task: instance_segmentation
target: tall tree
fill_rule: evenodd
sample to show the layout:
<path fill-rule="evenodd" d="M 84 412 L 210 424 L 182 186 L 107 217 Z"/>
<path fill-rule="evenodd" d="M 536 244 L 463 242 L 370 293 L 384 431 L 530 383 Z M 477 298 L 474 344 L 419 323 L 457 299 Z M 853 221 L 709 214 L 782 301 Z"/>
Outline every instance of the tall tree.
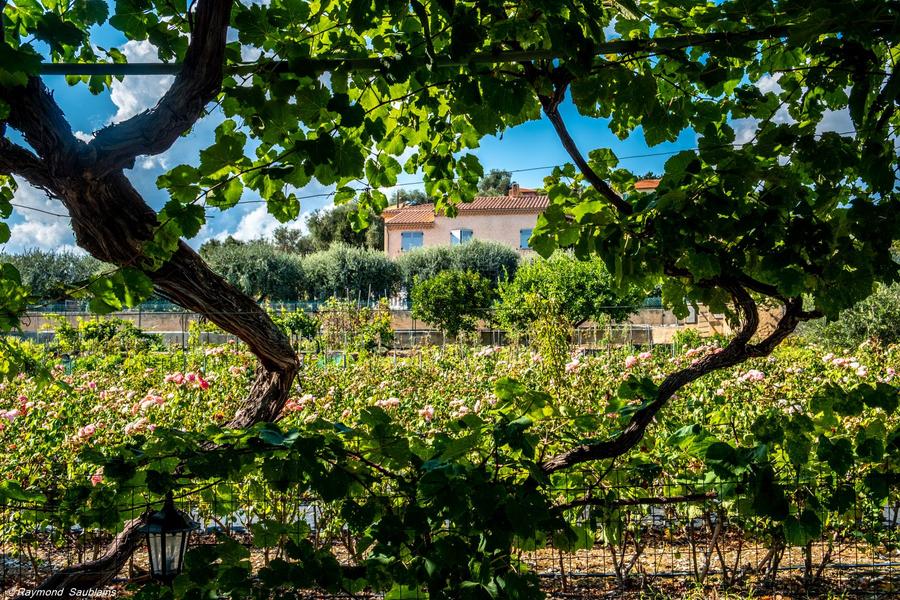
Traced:
<path fill-rule="evenodd" d="M 889 250 L 898 233 L 896 128 L 900 75 L 893 69 L 900 39 L 900 5 L 882 0 L 843 3 L 644 0 L 629 2 L 439 2 L 273 1 L 267 4 L 207 0 L 185 3 L 119 1 L 111 18 L 106 2 L 4 2 L 0 50 L 0 175 L 0 216 L 10 216 L 13 176 L 49 192 L 67 207 L 78 244 L 96 258 L 119 268 L 91 286 L 96 310 L 109 310 L 147 298 L 154 290 L 244 339 L 260 365 L 255 383 L 231 424 L 239 427 L 278 418 L 300 364 L 287 338 L 255 302 L 215 274 L 183 239 L 198 235 L 208 207 L 227 210 L 237 203 L 246 187 L 260 194 L 275 217 L 285 222 L 299 216 L 297 189 L 313 181 L 335 188 L 339 202 L 357 201 L 355 229 L 363 228 L 388 204 L 382 188 L 394 186 L 400 171 L 423 172 L 425 191 L 442 210 L 474 197 L 484 170 L 471 152 L 481 141 L 527 121 L 547 119 L 571 160 L 544 180 L 551 203 L 536 227 L 531 243 L 542 255 L 570 245 L 578 256 L 599 255 L 617 281 L 648 287 L 661 284 L 664 297 L 685 312 L 684 300 L 705 302 L 739 322 L 738 332 L 725 348 L 674 372 L 646 390 L 628 424 L 612 439 L 585 439 L 536 466 L 542 477 L 590 461 L 611 460 L 631 450 L 677 390 L 706 374 L 770 352 L 804 320 L 837 312 L 870 294 L 874 284 L 899 278 Z M 154 108 L 99 130 L 88 142 L 77 137 L 40 75 L 60 71 L 97 94 L 109 88 L 114 74 L 173 72 L 175 80 Z M 669 158 L 659 188 L 651 194 L 633 194 L 634 175 L 620 168 L 610 148 L 581 149 L 560 109 L 568 98 L 582 116 L 606 119 L 612 132 L 623 138 L 639 132 L 650 145 L 676 140 L 688 128 L 699 134 L 699 147 Z M 198 164 L 176 166 L 157 182 L 171 197 L 160 212 L 152 210 L 125 175 L 140 155 L 159 155 L 189 131 L 214 101 L 224 116 Z M 96 587 L 115 572 L 138 536 L 130 526 L 106 553 L 86 567 L 65 571 L 44 586 Z M 105 51 L 92 35 L 106 19 L 129 40 L 149 42 L 165 65 L 122 65 L 121 51 Z M 14 267 L 0 268 L 0 327 L 13 327 L 27 297 Z M 774 330 L 758 337 L 760 299 L 782 305 L 782 316 Z M 825 116 L 847 114 L 852 126 L 828 132 Z M 735 118 L 750 128 L 737 144 Z"/>
<path fill-rule="evenodd" d="M 512 172 L 504 170 L 493 169 L 487 174 L 481 178 L 478 184 L 478 193 L 487 196 L 502 196 L 507 195 L 512 183 L 511 179 Z"/>
<path fill-rule="evenodd" d="M 397 206 L 405 205 L 412 206 L 419 205 L 428 203 L 430 200 L 423 190 L 399 188 L 393 193 L 390 199 L 390 205 Z"/>
<path fill-rule="evenodd" d="M 284 226 L 279 226 L 273 231 L 272 238 L 273 245 L 280 251 L 303 255 L 308 254 L 314 251 L 314 244 L 310 236 L 298 229 L 291 228 Z"/>
<path fill-rule="evenodd" d="M 102 264 L 92 257 L 71 252 L 56 252 L 33 249 L 20 254 L 3 256 L 2 260 L 14 266 L 21 276 L 23 284 L 29 288 L 35 302 L 49 302 L 65 299 L 77 288 L 89 284 L 90 278 L 102 272 Z"/>
<path fill-rule="evenodd" d="M 374 249 L 383 249 L 383 232 L 379 238 L 378 231 L 383 229 L 383 221 L 379 215 L 367 214 L 366 228 L 358 227 L 356 218 L 360 209 L 355 202 L 336 206 L 330 209 L 320 209 L 313 212 L 307 220 L 307 224 L 313 246 L 318 250 L 326 250 L 334 243 L 338 242 L 357 247 L 368 247 Z M 374 231 L 370 235 L 367 231 Z"/>

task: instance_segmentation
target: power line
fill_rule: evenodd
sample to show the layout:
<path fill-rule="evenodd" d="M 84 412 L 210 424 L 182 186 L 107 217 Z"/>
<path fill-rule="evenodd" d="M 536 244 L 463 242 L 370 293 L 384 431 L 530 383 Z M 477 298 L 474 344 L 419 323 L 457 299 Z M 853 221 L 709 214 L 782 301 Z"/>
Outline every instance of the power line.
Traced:
<path fill-rule="evenodd" d="M 681 149 L 629 155 L 617 157 L 618 161 L 632 160 L 636 159 L 647 158 L 677 154 L 681 152 L 696 152 L 700 150 L 699 146 Z M 540 166 L 517 169 L 502 169 L 510 173 L 519 173 L 553 169 L 564 166 L 557 164 L 552 165 Z M 297 196 L 298 200 L 309 199 L 332 196 L 336 192 L 329 192 L 301 196 Z M 727 147 L 738 148 L 748 145 L 753 145 L 752 141 L 747 142 L 717 145 L 712 147 L 723 148 Z M 425 184 L 424 180 L 399 183 L 391 187 L 400 187 Z M 263 199 L 255 200 L 240 201 L 236 204 L 259 204 L 267 202 Z M 842 136 L 857 133 L 856 129 L 842 132 L 832 132 Z M 352 189 L 357 192 L 362 192 L 372 188 L 365 187 Z M 816 134 L 816 137 L 821 137 L 822 134 Z"/>
<path fill-rule="evenodd" d="M 682 152 L 699 152 L 699 146 L 681 149 L 629 155 L 617 157 L 619 161 L 631 160 L 678 154 Z M 550 165 L 504 170 L 510 173 L 520 173 L 554 169 L 563 165 L 556 164 Z M 30 210 L 51 216 L 63 218 L 70 218 L 67 214 L 54 213 L 46 210 L 20 204 L 12 203 L 13 206 L 21 209 Z M 326 192 L 297 196 L 298 201 L 333 196 L 336 191 Z M 740 143 L 722 144 L 714 147 L 727 147 L 738 148 L 753 144 L 753 141 Z M 401 187 L 425 184 L 424 180 L 398 183 L 394 187 Z M 237 205 L 260 204 L 267 203 L 265 199 L 240 201 Z M 825 133 L 835 133 L 842 136 L 857 133 L 856 129 L 842 132 L 822 132 Z M 352 188 L 357 192 L 362 192 L 372 188 Z M 823 134 L 816 134 L 817 138 Z"/>
<path fill-rule="evenodd" d="M 24 205 L 16 203 L 9 203 L 14 207 L 21 209 L 31 210 L 33 211 L 51 216 L 63 218 L 69 218 L 71 215 L 52 212 L 47 210 L 31 206 Z"/>

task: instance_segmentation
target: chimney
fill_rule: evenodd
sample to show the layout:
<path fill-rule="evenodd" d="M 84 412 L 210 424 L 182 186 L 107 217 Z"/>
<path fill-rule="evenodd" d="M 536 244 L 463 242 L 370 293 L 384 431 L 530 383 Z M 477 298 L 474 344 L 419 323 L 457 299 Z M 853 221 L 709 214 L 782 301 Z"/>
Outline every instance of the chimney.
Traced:
<path fill-rule="evenodd" d="M 520 186 L 517 182 L 513 182 L 510 186 L 508 194 L 511 197 L 518 197 L 520 194 Z"/>

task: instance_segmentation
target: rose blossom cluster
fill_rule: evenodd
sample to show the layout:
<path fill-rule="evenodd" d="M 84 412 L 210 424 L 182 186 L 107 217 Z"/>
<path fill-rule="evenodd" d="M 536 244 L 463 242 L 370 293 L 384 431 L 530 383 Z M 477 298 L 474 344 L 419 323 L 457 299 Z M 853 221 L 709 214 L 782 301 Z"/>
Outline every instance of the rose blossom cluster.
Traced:
<path fill-rule="evenodd" d="M 176 372 L 165 375 L 164 379 L 165 383 L 173 383 L 178 386 L 181 386 L 186 384 L 199 389 L 206 390 L 209 388 L 209 381 L 205 379 L 199 373 L 191 372 L 184 374 L 180 372 Z"/>
<path fill-rule="evenodd" d="M 757 382 L 762 381 L 766 378 L 765 373 L 756 369 L 751 369 L 738 377 L 738 381 L 744 381 Z"/>
<path fill-rule="evenodd" d="M 462 399 L 458 399 L 448 402 L 449 406 L 452 410 L 450 416 L 455 419 L 461 418 L 470 412 L 471 412 L 469 408 L 466 404 L 466 401 Z"/>
<path fill-rule="evenodd" d="M 390 397 L 390 398 L 378 400 L 375 402 L 375 406 L 381 408 L 385 410 L 389 410 L 398 407 L 400 403 L 400 399 L 395 397 Z"/>
<path fill-rule="evenodd" d="M 165 399 L 161 396 L 150 393 L 139 402 L 132 406 L 131 413 L 134 415 L 145 412 L 150 408 L 154 406 L 161 406 L 165 404 Z"/>
<path fill-rule="evenodd" d="M 864 365 L 861 365 L 856 357 L 837 357 L 832 353 L 828 353 L 822 357 L 823 362 L 839 368 L 844 368 L 855 371 L 859 377 L 866 377 L 868 374 L 868 367 Z"/>
<path fill-rule="evenodd" d="M 156 425 L 150 423 L 148 417 L 142 417 L 127 424 L 124 428 L 124 434 L 129 435 L 139 433 L 145 430 L 152 432 L 156 429 Z"/>
<path fill-rule="evenodd" d="M 635 355 L 630 355 L 626 357 L 624 363 L 626 369 L 631 369 L 637 366 L 641 362 L 652 358 L 652 352 L 646 351 Z"/>
<path fill-rule="evenodd" d="M 425 407 L 417 411 L 419 417 L 428 423 L 432 422 L 435 412 L 435 408 L 431 405 L 426 405 Z"/>
<path fill-rule="evenodd" d="M 97 432 L 98 426 L 92 423 L 84 426 L 79 429 L 76 434 L 78 438 L 87 439 L 91 437 Z"/>
<path fill-rule="evenodd" d="M 292 398 L 287 401 L 284 410 L 292 412 L 304 410 L 307 406 L 315 403 L 315 396 L 308 393 L 298 398 Z"/>
<path fill-rule="evenodd" d="M 565 373 L 570 374 L 577 373 L 583 365 L 581 361 L 580 357 L 575 357 L 565 365 Z"/>

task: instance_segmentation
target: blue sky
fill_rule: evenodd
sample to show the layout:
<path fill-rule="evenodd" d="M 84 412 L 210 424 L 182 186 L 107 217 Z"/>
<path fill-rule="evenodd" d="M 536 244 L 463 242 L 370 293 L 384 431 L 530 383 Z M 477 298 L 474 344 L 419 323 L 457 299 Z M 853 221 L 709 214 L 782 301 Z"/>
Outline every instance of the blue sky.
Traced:
<path fill-rule="evenodd" d="M 107 124 L 125 119 L 155 104 L 171 82 L 171 77 L 151 76 L 132 76 L 114 84 L 113 89 L 98 96 L 91 95 L 84 85 L 69 87 L 61 76 L 44 78 L 78 135 L 85 137 Z M 678 141 L 648 148 L 639 129 L 627 140 L 618 140 L 607 128 L 607 120 L 582 118 L 569 102 L 561 108 L 573 137 L 584 152 L 597 147 L 610 147 L 622 159 L 622 165 L 639 174 L 649 171 L 660 172 L 669 154 L 696 146 L 696 135 L 690 130 L 683 132 Z M 543 120 L 525 124 L 505 132 L 502 137 L 487 137 L 476 152 L 486 171 L 493 168 L 510 170 L 531 169 L 565 163 L 568 159 L 549 121 Z M 53 216 L 33 209 L 61 214 L 66 212 L 60 203 L 27 185 L 22 185 L 15 200 L 22 208 L 16 207 L 10 222 L 12 238 L 4 250 L 15 253 L 27 248 L 58 249 L 74 249 L 74 240 L 66 216 Z M 182 138 L 169 150 L 160 156 L 139 158 L 128 175 L 136 187 L 153 207 L 159 209 L 166 200 L 165 194 L 156 188 L 156 178 L 171 167 L 186 162 L 196 162 L 200 150 L 212 141 L 215 127 L 222 117 L 220 113 L 213 113 L 198 123 L 190 135 Z M 269 235 L 278 224 L 266 211 L 263 203 L 240 204 L 226 213 L 212 208 L 208 213 L 208 224 L 191 243 L 195 246 L 210 238 L 233 235 L 241 239 L 252 239 Z M 148 42 L 127 42 L 119 33 L 107 25 L 95 28 L 93 40 L 99 46 L 120 48 L 131 61 L 156 61 L 155 50 Z M 329 189 L 312 183 L 299 192 L 299 196 L 320 195 L 303 199 L 301 218 L 289 226 L 301 228 L 309 212 L 330 206 Z M 525 187 L 539 187 L 549 168 L 514 173 L 514 179 Z M 420 177 L 402 175 L 399 184 L 417 183 Z M 246 192 L 243 201 L 259 199 Z M 405 189 L 415 189 L 418 185 L 404 185 Z M 750 123 L 746 129 L 756 129 Z"/>

